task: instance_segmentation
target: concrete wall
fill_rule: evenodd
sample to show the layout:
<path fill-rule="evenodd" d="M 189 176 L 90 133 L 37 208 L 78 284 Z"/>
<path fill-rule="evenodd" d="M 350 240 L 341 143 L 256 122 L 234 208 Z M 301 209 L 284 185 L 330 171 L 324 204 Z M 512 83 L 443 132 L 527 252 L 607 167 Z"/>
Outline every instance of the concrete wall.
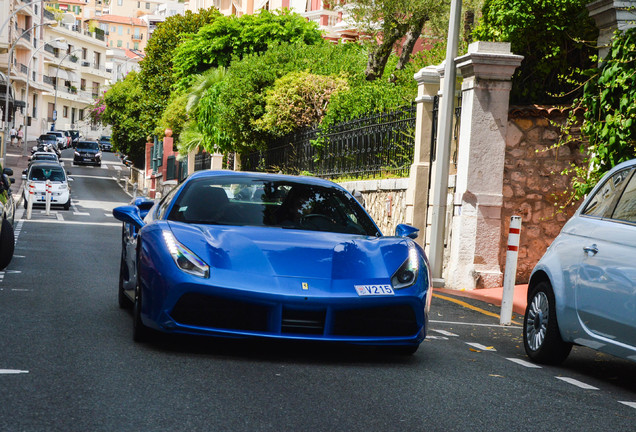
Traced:
<path fill-rule="evenodd" d="M 362 196 L 365 208 L 374 220 L 384 235 L 394 235 L 396 226 L 401 223 L 405 223 L 406 217 L 406 192 L 409 180 L 408 178 L 402 178 L 398 179 L 390 179 L 359 181 L 340 183 L 340 185 L 352 193 L 356 194 L 359 192 Z"/>
<path fill-rule="evenodd" d="M 504 172 L 502 223 L 503 240 L 500 249 L 500 265 L 504 267 L 510 215 L 522 216 L 522 222 L 516 283 L 526 283 L 534 266 L 569 218 L 577 208 L 578 202 L 572 203 L 562 212 L 558 211 L 558 207 L 566 203 L 568 197 L 563 193 L 570 188 L 570 177 L 560 175 L 561 171 L 573 163 L 579 165 L 583 162 L 583 154 L 579 151 L 577 142 L 570 147 L 562 147 L 557 150 L 549 148 L 558 141 L 559 133 L 557 125 L 565 120 L 565 113 L 555 108 L 530 107 L 514 107 L 510 108 L 506 140 Z"/>

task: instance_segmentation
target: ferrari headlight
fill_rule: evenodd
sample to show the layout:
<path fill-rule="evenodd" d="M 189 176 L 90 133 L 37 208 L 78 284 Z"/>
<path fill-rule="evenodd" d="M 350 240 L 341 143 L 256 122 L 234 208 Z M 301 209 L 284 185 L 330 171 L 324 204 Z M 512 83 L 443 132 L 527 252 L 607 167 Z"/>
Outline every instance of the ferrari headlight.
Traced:
<path fill-rule="evenodd" d="M 185 272 L 200 277 L 205 278 L 209 278 L 209 266 L 199 258 L 199 257 L 177 241 L 171 232 L 165 231 L 164 230 L 163 235 L 167 247 L 173 259 L 178 267 Z"/>
<path fill-rule="evenodd" d="M 404 262 L 392 276 L 391 282 L 394 289 L 400 289 L 409 287 L 416 283 L 419 271 L 419 259 L 416 248 L 412 244 L 409 248 L 409 253 L 407 258 Z"/>

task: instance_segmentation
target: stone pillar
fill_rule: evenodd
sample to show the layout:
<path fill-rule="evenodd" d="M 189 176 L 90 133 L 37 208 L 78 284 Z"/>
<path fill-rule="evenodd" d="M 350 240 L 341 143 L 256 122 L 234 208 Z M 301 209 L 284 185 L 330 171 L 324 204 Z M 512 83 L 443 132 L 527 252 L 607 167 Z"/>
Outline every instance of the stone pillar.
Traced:
<path fill-rule="evenodd" d="M 508 120 L 509 96 L 512 75 L 524 57 L 510 53 L 510 43 L 475 42 L 469 45 L 468 54 L 456 59 L 456 63 L 463 75 L 461 125 L 459 136 L 458 161 L 450 257 L 446 278 L 449 288 L 466 289 L 499 287 L 502 283 L 502 274 L 499 259 L 500 246 L 502 242 L 501 215 L 503 200 L 503 182 L 505 151 L 505 139 Z"/>
<path fill-rule="evenodd" d="M 431 141 L 434 97 L 439 90 L 440 78 L 436 66 L 428 66 L 415 74 L 414 78 L 418 84 L 418 95 L 415 101 L 417 105 L 415 133 L 414 160 L 410 170 L 410 176 L 408 188 L 406 194 L 406 222 L 421 230 L 417 240 L 420 245 L 424 246 L 426 235 L 428 198 L 430 177 Z"/>
<path fill-rule="evenodd" d="M 210 168 L 214 170 L 219 170 L 223 169 L 223 155 L 220 153 L 213 153 L 211 156 L 211 164 Z"/>
<path fill-rule="evenodd" d="M 190 151 L 187 156 L 187 167 L 188 175 L 194 174 L 195 170 L 195 158 L 197 153 L 197 149 L 193 149 L 195 150 Z"/>
<path fill-rule="evenodd" d="M 636 19 L 636 0 L 597 0 L 587 5 L 590 17 L 594 19 L 599 30 L 599 35 L 597 44 L 599 48 L 599 61 L 603 59 L 609 51 L 609 45 L 613 35 L 616 30 L 623 31 L 634 26 Z"/>

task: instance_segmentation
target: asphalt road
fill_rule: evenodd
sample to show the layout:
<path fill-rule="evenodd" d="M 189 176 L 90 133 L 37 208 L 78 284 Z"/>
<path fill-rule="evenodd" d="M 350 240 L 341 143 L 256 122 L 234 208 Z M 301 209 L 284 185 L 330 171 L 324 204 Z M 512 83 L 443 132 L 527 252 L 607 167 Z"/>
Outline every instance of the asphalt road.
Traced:
<path fill-rule="evenodd" d="M 109 153 L 103 168 L 66 166 L 72 171 L 73 208 L 47 216 L 36 208 L 31 221 L 21 220 L 17 223 L 15 259 L 0 277 L 0 431 L 507 431 L 511 430 L 632 431 L 636 417 L 636 364 L 576 347 L 566 362 L 558 367 L 534 367 L 524 354 L 520 327 L 499 327 L 497 318 L 483 312 L 498 313 L 493 306 L 473 300 L 437 297 L 433 298 L 429 336 L 413 357 L 396 356 L 366 348 L 260 341 L 223 341 L 201 338 L 163 338 L 144 345 L 132 342 L 132 313 L 117 306 L 117 281 L 119 264 L 120 226 L 110 215 L 112 208 L 131 200 L 115 182 L 117 158 Z"/>

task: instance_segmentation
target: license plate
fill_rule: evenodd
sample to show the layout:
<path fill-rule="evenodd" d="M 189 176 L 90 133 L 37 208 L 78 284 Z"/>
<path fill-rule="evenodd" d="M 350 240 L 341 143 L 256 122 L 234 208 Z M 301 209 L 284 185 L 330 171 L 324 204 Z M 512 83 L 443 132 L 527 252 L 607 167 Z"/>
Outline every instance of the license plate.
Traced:
<path fill-rule="evenodd" d="M 85 156 L 84 161 L 90 161 L 93 159 L 86 157 Z"/>
<path fill-rule="evenodd" d="M 355 285 L 356 292 L 361 296 L 394 295 L 394 291 L 391 285 Z"/>

